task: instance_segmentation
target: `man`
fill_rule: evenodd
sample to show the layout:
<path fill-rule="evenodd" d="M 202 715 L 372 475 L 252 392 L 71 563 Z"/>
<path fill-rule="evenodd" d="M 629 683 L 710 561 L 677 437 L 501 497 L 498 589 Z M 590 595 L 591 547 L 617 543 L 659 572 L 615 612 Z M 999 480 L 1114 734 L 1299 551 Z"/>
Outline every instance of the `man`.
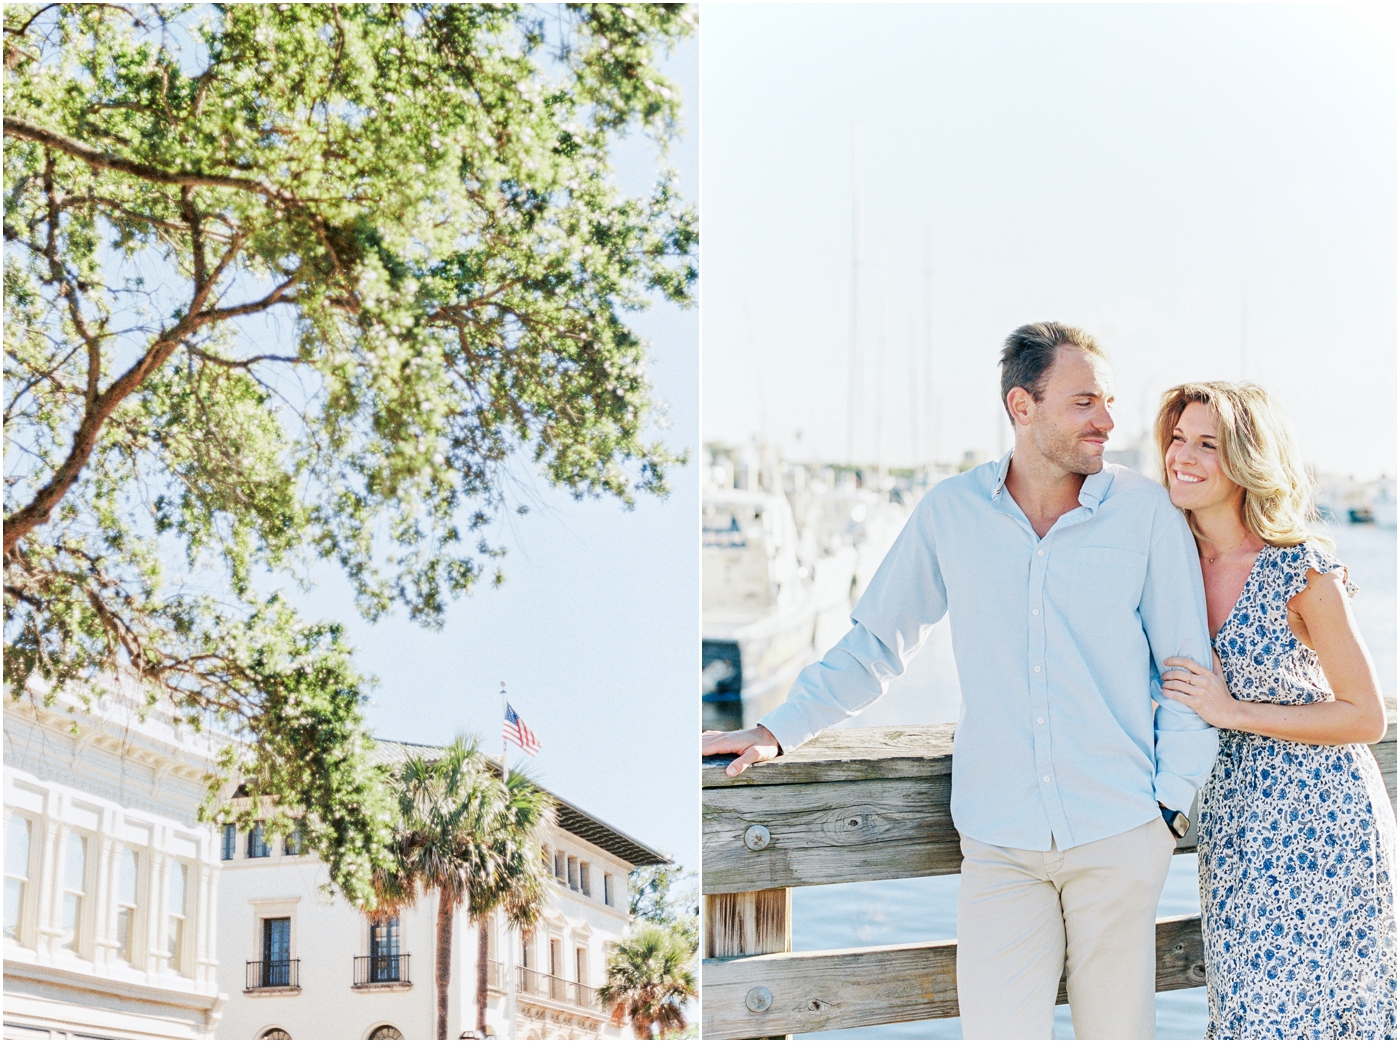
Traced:
<path fill-rule="evenodd" d="M 1001 359 L 1003 403 L 1015 429 L 1014 450 L 1004 458 L 941 482 L 924 497 L 853 612 L 853 628 L 820 662 L 805 668 L 781 705 L 750 730 L 706 735 L 704 754 L 736 753 L 729 775 L 790 750 L 873 702 L 916 654 L 933 624 L 948 612 L 964 703 L 955 738 L 951 811 L 962 840 L 957 979 L 964 1038 L 1050 1039 L 1058 980 L 1065 971 L 1076 1038 L 1153 1039 L 1155 1018 L 1155 910 L 1186 811 L 1213 764 L 1216 732 L 1175 701 L 1158 699 L 1165 658 L 1178 655 L 1211 662 L 1203 586 L 1192 534 L 1162 487 L 1129 470 L 1102 462 L 1103 448 L 1112 427 L 1110 373 L 1103 351 L 1087 333 L 1054 322 L 1022 326 L 1008 338 Z"/>

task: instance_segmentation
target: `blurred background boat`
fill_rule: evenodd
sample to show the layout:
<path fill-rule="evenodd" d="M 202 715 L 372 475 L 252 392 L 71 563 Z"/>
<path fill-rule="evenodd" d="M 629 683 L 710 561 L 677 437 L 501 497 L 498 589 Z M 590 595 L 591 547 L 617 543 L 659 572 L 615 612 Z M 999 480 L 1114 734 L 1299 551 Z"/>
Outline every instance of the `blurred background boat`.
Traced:
<path fill-rule="evenodd" d="M 750 726 L 782 700 L 801 669 L 818 658 L 850 628 L 850 612 L 906 522 L 913 505 L 944 473 L 931 469 L 899 471 L 783 461 L 755 445 L 737 448 L 710 444 L 706 486 L 702 498 L 702 714 L 704 728 L 732 729 Z"/>

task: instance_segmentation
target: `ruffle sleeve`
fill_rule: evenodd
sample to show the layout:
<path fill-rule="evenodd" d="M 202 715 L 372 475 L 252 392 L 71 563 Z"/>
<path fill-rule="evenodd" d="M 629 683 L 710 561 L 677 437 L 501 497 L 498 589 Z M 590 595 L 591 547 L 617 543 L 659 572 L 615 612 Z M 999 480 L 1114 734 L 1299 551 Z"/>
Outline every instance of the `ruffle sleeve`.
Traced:
<path fill-rule="evenodd" d="M 1312 569 L 1320 574 L 1340 571 L 1345 589 L 1349 596 L 1354 596 L 1358 589 L 1356 585 L 1350 582 L 1347 568 L 1325 546 L 1311 541 L 1289 547 L 1280 548 L 1284 601 L 1290 600 L 1307 587 L 1307 572 Z"/>

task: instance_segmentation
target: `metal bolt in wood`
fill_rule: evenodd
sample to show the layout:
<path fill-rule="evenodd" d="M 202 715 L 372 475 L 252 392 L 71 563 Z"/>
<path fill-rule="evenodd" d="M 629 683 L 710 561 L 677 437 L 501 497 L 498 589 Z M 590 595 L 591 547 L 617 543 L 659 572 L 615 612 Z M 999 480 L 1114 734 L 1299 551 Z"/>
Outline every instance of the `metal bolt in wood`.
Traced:
<path fill-rule="evenodd" d="M 768 1010 L 772 1004 L 772 993 L 767 987 L 758 986 L 749 990 L 745 999 L 746 1006 L 752 1013 L 762 1013 Z"/>
<path fill-rule="evenodd" d="M 744 834 L 744 843 L 750 850 L 757 851 L 765 849 L 771 842 L 771 834 L 767 827 L 760 825 L 752 825 L 747 828 Z"/>

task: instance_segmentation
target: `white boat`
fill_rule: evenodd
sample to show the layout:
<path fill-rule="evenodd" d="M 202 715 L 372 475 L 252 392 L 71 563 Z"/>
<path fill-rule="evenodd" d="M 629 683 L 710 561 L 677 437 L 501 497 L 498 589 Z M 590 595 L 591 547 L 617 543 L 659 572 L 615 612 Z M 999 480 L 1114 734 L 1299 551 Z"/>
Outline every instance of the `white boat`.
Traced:
<path fill-rule="evenodd" d="M 837 611 L 844 617 L 849 610 L 850 569 L 855 555 L 827 556 L 807 566 L 799 560 L 797 531 L 788 501 L 781 494 L 734 489 L 706 491 L 702 507 L 702 694 L 704 727 L 730 729 L 749 725 L 782 701 L 798 672 L 814 659 L 818 622 Z"/>
<path fill-rule="evenodd" d="M 888 495 L 849 485 L 831 490 L 815 498 L 808 511 L 810 523 L 819 529 L 819 542 L 828 554 L 842 547 L 854 548 L 856 557 L 850 598 L 852 606 L 864 591 L 907 520 L 908 513 L 902 505 L 891 501 Z"/>
<path fill-rule="evenodd" d="M 1383 477 L 1377 484 L 1369 502 L 1370 513 L 1374 522 L 1377 527 L 1393 529 L 1397 528 L 1397 492 L 1395 479 Z"/>

